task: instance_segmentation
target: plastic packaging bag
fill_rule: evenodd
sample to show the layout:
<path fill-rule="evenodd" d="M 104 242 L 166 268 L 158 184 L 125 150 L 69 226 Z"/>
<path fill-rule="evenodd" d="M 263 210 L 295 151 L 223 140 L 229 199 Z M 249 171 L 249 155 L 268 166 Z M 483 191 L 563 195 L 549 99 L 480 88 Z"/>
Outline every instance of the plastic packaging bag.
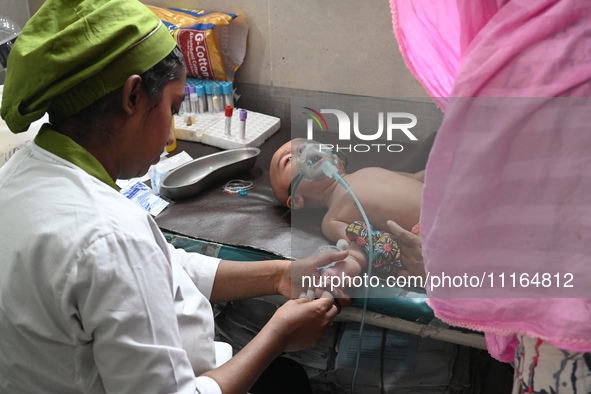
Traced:
<path fill-rule="evenodd" d="M 10 51 L 17 37 L 20 32 L 20 27 L 9 18 L 0 15 L 0 65 L 3 69 L 7 67 L 7 59 Z"/>
<path fill-rule="evenodd" d="M 192 160 L 191 156 L 184 151 L 169 158 L 161 159 L 161 161 L 154 165 L 150 166 L 149 174 L 151 181 L 151 186 L 155 193 L 159 194 L 160 190 L 160 182 L 163 177 L 170 171 L 175 168 Z"/>
<path fill-rule="evenodd" d="M 243 62 L 246 51 L 246 40 L 248 32 L 248 25 L 243 17 L 235 14 L 216 12 L 208 12 L 201 10 L 191 10 L 175 8 L 164 8 L 148 6 L 163 22 L 176 40 L 179 47 L 183 53 L 189 75 L 199 78 L 224 81 L 233 81 L 235 73 Z"/>

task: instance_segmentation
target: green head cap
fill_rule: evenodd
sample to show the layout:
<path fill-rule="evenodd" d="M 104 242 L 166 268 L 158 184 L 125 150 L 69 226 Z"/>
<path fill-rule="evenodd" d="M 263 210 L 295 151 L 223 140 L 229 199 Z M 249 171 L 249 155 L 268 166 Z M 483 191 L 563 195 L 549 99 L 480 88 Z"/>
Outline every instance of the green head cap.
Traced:
<path fill-rule="evenodd" d="M 47 0 L 39 10 L 24 27 L 9 56 L 1 109 L 1 115 L 13 133 L 25 132 L 31 123 L 39 119 L 47 112 L 51 121 L 59 121 L 70 117 L 124 84 L 129 76 L 145 72 L 166 57 L 175 48 L 175 41 L 155 14 L 137 0 Z"/>

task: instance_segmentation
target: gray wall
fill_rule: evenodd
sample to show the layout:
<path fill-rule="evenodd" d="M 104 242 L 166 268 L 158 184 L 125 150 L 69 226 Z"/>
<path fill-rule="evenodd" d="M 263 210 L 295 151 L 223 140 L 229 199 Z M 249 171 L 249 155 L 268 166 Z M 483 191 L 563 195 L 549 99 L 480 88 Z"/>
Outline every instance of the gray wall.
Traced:
<path fill-rule="evenodd" d="M 144 0 L 142 2 L 157 6 L 168 6 L 173 5 L 181 7 L 232 12 L 244 15 L 250 27 L 247 57 L 237 76 L 239 82 L 289 88 L 380 97 L 428 97 L 421 85 L 414 79 L 404 64 L 394 37 L 388 0 L 366 0 L 362 2 L 353 0 L 198 0 Z"/>
<path fill-rule="evenodd" d="M 30 11 L 30 15 L 34 14 L 40 7 L 44 2 L 44 0 L 28 0 L 29 9 Z M 0 1 L 4 1 L 2 0 L 0 0 Z"/>
<path fill-rule="evenodd" d="M 142 0 L 147 4 L 158 6 L 170 6 L 232 12 L 244 15 L 250 27 L 247 56 L 237 75 L 237 82 L 241 83 L 271 86 L 275 88 L 287 88 L 389 98 L 427 98 L 427 93 L 409 72 L 403 61 L 394 37 L 388 0 L 298 0 Z M 8 7 L 15 16 L 14 20 L 20 22 L 27 19 L 29 9 L 32 14 L 41 6 L 44 0 L 0 0 L 0 15 Z"/>

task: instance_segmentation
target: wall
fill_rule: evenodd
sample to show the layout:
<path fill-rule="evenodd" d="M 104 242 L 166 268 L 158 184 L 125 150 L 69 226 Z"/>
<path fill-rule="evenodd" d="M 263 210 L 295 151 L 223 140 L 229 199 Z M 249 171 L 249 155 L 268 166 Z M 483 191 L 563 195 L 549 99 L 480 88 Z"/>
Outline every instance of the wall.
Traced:
<path fill-rule="evenodd" d="M 231 0 L 142 0 L 146 3 L 157 6 L 172 6 L 232 12 L 244 15 L 250 27 L 247 57 L 237 76 L 237 82 L 309 90 L 379 97 L 428 97 L 427 93 L 408 71 L 400 54 L 393 32 L 388 0 L 367 0 L 363 2 L 348 0 L 245 0 L 238 2 Z"/>
<path fill-rule="evenodd" d="M 28 0 L 29 9 L 30 11 L 30 15 L 33 15 L 40 7 L 44 2 L 44 0 Z"/>
<path fill-rule="evenodd" d="M 427 98 L 427 93 L 409 72 L 400 54 L 393 32 L 388 0 L 367 0 L 362 2 L 351 0 L 243 0 L 239 2 L 232 0 L 141 0 L 147 4 L 158 6 L 170 6 L 232 12 L 244 15 L 250 27 L 247 56 L 237 75 L 237 82 L 256 85 L 387 98 Z M 41 6 L 44 0 L 27 0 L 32 14 Z M 23 0 L 0 0 L 0 2 L 21 3 Z"/>

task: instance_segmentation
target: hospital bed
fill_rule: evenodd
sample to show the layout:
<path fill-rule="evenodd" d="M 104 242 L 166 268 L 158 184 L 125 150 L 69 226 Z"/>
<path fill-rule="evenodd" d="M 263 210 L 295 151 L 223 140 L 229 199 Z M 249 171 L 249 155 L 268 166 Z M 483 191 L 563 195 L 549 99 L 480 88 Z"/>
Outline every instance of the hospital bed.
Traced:
<path fill-rule="evenodd" d="M 222 187 L 227 180 L 223 180 L 194 197 L 177 201 L 161 213 L 155 220 L 175 246 L 231 260 L 284 259 L 305 257 L 305 253 L 312 254 L 330 243 L 320 232 L 320 221 L 312 218 L 298 221 L 308 228 L 291 228 L 291 215 L 285 215 L 287 209 L 279 204 L 273 194 L 269 179 L 269 166 L 273 153 L 291 138 L 288 127 L 284 127 L 260 146 L 261 152 L 253 169 L 237 177 L 253 182 L 254 186 L 245 196 L 224 193 Z M 427 297 L 421 289 L 406 290 L 398 288 L 386 289 L 375 288 L 370 296 L 369 310 L 382 316 L 368 314 L 368 319 L 374 324 L 398 329 L 415 334 L 441 338 L 456 343 L 485 349 L 483 338 L 480 334 L 466 333 L 455 330 L 451 332 L 441 327 L 437 329 L 424 327 L 434 319 L 433 313 L 426 303 Z M 398 169 L 411 172 L 417 171 L 424 167 L 432 139 L 422 144 L 405 146 L 406 155 L 398 161 Z M 178 141 L 178 152 L 184 150 L 195 158 L 220 151 L 220 149 L 194 142 Z M 361 298 L 355 298 L 351 308 L 346 308 L 341 315 L 358 322 L 360 316 Z M 317 212 L 301 213 L 313 217 L 323 217 Z"/>
<path fill-rule="evenodd" d="M 303 257 L 301 250 L 307 250 L 312 254 L 330 244 L 320 231 L 320 219 L 303 221 L 310 228 L 294 228 L 289 214 L 285 215 L 287 208 L 283 207 L 276 201 L 271 188 L 268 169 L 273 153 L 291 138 L 288 125 L 283 125 L 280 130 L 260 146 L 261 151 L 254 168 L 236 177 L 254 183 L 254 187 L 244 196 L 236 194 L 225 194 L 222 189 L 227 180 L 222 180 L 194 197 L 177 201 L 157 216 L 156 221 L 170 243 L 179 248 L 231 260 L 248 261 L 267 259 L 290 259 Z M 427 354 L 441 353 L 440 345 L 447 351 L 458 344 L 462 351 L 453 351 L 453 358 L 460 358 L 460 352 L 465 353 L 467 348 L 486 349 L 483 334 L 450 328 L 434 317 L 433 312 L 427 304 L 427 297 L 423 289 L 414 288 L 373 289 L 367 304 L 367 312 L 364 318 L 366 327 L 383 328 L 387 331 L 418 338 L 430 338 L 441 342 L 439 346 L 427 341 Z M 242 347 L 266 321 L 285 299 L 279 295 L 218 306 L 216 319 L 223 337 L 228 340 L 237 348 Z M 294 357 L 298 361 L 314 370 L 315 376 L 326 376 L 324 363 L 339 345 L 344 333 L 328 332 L 326 343 L 320 343 L 316 350 Z M 423 169 L 434 135 L 422 144 L 405 146 L 406 154 L 400 157 L 397 170 L 415 172 Z M 360 322 L 363 314 L 363 294 L 356 294 L 352 306 L 344 308 L 338 318 L 339 322 Z M 220 151 L 220 149 L 194 142 L 178 141 L 177 152 L 185 151 L 195 158 Z M 445 361 L 443 369 L 451 369 L 454 362 Z M 311 212 L 312 217 L 322 218 L 317 212 Z M 401 384 L 398 377 L 397 386 Z"/>

